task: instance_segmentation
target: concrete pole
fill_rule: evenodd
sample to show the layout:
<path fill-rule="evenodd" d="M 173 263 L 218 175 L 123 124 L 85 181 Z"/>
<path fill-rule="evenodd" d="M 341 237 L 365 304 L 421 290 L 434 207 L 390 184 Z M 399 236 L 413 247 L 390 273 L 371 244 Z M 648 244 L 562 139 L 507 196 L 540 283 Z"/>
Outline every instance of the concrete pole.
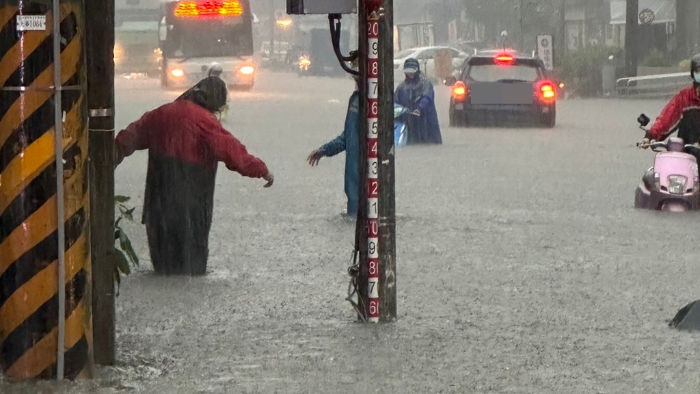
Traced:
<path fill-rule="evenodd" d="M 626 9 L 625 40 L 625 77 L 632 77 L 637 76 L 638 70 L 638 50 L 639 46 L 638 39 L 638 34 L 639 28 L 638 24 L 639 6 L 639 0 L 627 0 Z"/>
<path fill-rule="evenodd" d="M 92 300 L 94 335 L 94 354 L 96 363 L 103 365 L 112 365 L 116 359 L 115 336 L 115 294 L 114 277 L 115 273 L 114 250 L 114 169 L 113 160 L 114 138 L 114 64 L 113 60 L 114 36 L 114 1 L 89 1 L 85 3 L 86 11 L 86 40 L 88 87 L 90 182 L 90 205 L 92 214 L 90 224 L 93 275 Z"/>

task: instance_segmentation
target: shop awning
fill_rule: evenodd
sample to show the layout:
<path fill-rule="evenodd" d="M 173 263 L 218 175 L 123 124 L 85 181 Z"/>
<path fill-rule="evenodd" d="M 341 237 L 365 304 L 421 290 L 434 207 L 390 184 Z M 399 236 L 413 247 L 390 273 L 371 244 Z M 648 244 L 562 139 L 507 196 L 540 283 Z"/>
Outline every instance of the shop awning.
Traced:
<path fill-rule="evenodd" d="M 657 24 L 672 23 L 676 21 L 676 0 L 639 0 L 639 10 L 650 10 L 653 14 L 654 20 L 650 23 Z M 610 24 L 626 24 L 626 0 L 614 0 L 610 2 L 611 19 Z"/>

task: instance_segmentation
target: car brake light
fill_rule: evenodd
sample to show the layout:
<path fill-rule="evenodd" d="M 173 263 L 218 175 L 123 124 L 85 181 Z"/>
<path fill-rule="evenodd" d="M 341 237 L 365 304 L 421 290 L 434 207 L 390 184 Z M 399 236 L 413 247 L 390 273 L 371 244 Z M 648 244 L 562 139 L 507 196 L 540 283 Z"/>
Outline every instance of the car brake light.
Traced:
<path fill-rule="evenodd" d="M 555 88 L 553 83 L 546 81 L 539 84 L 538 92 L 543 99 L 547 100 L 551 100 L 555 98 L 556 94 Z"/>
<path fill-rule="evenodd" d="M 228 16 L 239 16 L 243 14 L 242 6 L 238 0 L 231 1 L 206 1 L 202 2 L 188 1 L 180 1 L 175 11 L 175 17 L 205 17 Z"/>
<path fill-rule="evenodd" d="M 514 58 L 510 55 L 506 54 L 502 54 L 497 56 L 496 55 L 495 61 L 496 59 L 496 64 L 501 65 L 510 65 L 514 62 Z"/>
<path fill-rule="evenodd" d="M 468 89 L 467 85 L 464 84 L 464 82 L 460 81 L 453 86 L 452 93 L 454 98 L 459 101 L 463 100 L 467 97 L 469 92 Z"/>

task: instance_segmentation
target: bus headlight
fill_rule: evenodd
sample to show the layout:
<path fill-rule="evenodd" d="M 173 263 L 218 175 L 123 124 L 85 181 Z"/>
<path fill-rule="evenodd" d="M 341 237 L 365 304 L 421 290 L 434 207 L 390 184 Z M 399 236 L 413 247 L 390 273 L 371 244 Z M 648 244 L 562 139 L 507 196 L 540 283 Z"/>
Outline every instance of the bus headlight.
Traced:
<path fill-rule="evenodd" d="M 255 68 L 252 66 L 244 66 L 239 69 L 239 71 L 240 73 L 246 75 L 251 75 L 255 72 Z"/>
<path fill-rule="evenodd" d="M 170 72 L 171 75 L 176 78 L 180 78 L 184 76 L 184 71 L 181 69 L 172 69 Z"/>

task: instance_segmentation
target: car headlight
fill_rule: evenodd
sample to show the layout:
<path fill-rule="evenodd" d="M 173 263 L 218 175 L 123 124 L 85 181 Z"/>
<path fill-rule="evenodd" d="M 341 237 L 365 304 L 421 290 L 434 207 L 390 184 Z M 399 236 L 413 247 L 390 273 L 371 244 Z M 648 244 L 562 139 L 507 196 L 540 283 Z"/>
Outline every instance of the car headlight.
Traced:
<path fill-rule="evenodd" d="M 240 68 L 239 72 L 245 75 L 250 75 L 254 73 L 255 72 L 255 68 L 252 66 L 244 66 Z"/>
<path fill-rule="evenodd" d="M 184 76 L 184 71 L 181 69 L 172 69 L 170 72 L 170 74 L 174 77 L 179 78 Z"/>
<path fill-rule="evenodd" d="M 115 43 L 113 51 L 113 59 L 115 64 L 119 64 L 122 62 L 124 55 L 122 46 L 119 43 Z"/>
<path fill-rule="evenodd" d="M 687 177 L 678 175 L 672 175 L 668 177 L 669 185 L 669 192 L 672 194 L 684 194 L 686 189 L 686 185 L 688 180 Z"/>

